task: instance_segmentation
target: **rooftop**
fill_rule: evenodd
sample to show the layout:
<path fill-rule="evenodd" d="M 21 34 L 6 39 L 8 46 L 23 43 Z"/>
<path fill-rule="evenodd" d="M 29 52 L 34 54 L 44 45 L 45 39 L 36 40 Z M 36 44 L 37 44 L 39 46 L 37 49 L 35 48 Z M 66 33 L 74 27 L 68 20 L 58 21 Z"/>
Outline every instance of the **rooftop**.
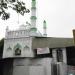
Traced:
<path fill-rule="evenodd" d="M 63 47 L 74 46 L 74 42 L 73 38 L 62 38 L 48 37 L 35 37 L 37 38 L 33 38 L 32 47 L 33 49 L 46 47 L 53 48 L 58 48 Z"/>

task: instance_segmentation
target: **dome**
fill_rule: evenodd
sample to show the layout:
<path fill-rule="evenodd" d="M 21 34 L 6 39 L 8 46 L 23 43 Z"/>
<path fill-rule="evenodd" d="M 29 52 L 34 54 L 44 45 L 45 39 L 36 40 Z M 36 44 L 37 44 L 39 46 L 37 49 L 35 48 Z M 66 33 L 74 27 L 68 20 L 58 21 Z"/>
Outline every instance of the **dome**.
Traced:
<path fill-rule="evenodd" d="M 20 25 L 19 30 L 25 30 L 26 28 L 24 24 L 22 25 Z"/>

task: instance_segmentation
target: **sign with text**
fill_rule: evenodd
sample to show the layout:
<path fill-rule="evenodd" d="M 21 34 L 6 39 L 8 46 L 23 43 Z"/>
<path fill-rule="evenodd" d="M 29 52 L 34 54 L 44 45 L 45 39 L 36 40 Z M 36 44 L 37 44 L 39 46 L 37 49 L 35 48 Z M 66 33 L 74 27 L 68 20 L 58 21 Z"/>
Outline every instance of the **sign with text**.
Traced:
<path fill-rule="evenodd" d="M 45 54 L 50 53 L 49 48 L 37 48 L 37 54 Z"/>

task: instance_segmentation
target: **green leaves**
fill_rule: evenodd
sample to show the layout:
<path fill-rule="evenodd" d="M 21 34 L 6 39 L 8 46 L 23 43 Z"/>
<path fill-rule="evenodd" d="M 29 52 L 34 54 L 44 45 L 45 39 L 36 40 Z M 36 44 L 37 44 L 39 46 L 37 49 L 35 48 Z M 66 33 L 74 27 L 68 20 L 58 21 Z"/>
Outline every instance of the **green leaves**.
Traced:
<path fill-rule="evenodd" d="M 7 8 L 7 3 L 2 2 L 2 3 L 0 4 L 2 8 L 3 6 L 6 10 L 8 7 Z"/>
<path fill-rule="evenodd" d="M 7 20 L 9 17 L 9 13 L 5 12 L 7 11 L 4 11 L 8 9 L 6 1 L 5 3 L 4 0 L 1 0 L 0 5 L 0 15 L 2 19 L 3 20 Z"/>
<path fill-rule="evenodd" d="M 7 20 L 10 16 L 10 14 L 5 12 L 4 12 L 2 16 L 2 20 Z"/>
<path fill-rule="evenodd" d="M 12 4 L 14 5 L 13 10 L 17 11 L 15 12 L 22 14 L 20 15 L 24 15 L 24 13 L 29 13 L 30 12 L 29 9 L 26 9 L 25 4 L 26 3 L 20 2 L 15 3 L 17 4 Z"/>
<path fill-rule="evenodd" d="M 26 14 L 24 13 L 29 13 L 30 11 L 30 10 L 26 8 L 25 3 L 20 1 L 15 2 L 15 0 L 10 1 L 6 0 L 1 0 L 0 3 L 0 18 L 1 16 L 2 20 L 6 20 L 10 18 L 10 14 L 7 12 L 8 8 L 10 8 L 14 10 L 18 13 L 22 15 Z"/>

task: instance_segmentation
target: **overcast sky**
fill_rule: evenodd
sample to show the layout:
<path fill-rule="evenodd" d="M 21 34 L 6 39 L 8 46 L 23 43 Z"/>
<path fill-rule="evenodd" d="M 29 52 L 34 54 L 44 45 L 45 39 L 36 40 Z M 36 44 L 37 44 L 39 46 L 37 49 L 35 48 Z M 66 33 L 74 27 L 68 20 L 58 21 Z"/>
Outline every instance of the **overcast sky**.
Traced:
<path fill-rule="evenodd" d="M 37 2 L 37 26 L 41 33 L 42 32 L 43 34 L 43 30 L 42 28 L 43 24 L 43 20 L 46 20 L 47 24 L 47 32 L 49 37 L 71 37 L 73 36 L 72 31 L 74 28 L 75 30 L 75 0 L 36 0 Z M 0 19 L 0 39 L 4 37 L 5 36 L 5 32 L 6 26 L 9 26 L 9 29 L 12 30 L 16 29 L 20 26 L 19 25 L 23 24 L 25 24 L 26 21 L 30 22 L 30 12 L 28 15 L 27 12 L 23 18 L 20 14 L 19 16 L 20 20 L 19 18 L 19 24 L 18 26 L 18 16 L 16 12 L 10 9 L 9 8 L 10 14 L 11 12 L 10 19 L 6 21 L 4 21 Z M 26 4 L 27 8 L 31 9 L 29 8 L 31 8 L 31 0 L 24 0 L 24 1 Z"/>

